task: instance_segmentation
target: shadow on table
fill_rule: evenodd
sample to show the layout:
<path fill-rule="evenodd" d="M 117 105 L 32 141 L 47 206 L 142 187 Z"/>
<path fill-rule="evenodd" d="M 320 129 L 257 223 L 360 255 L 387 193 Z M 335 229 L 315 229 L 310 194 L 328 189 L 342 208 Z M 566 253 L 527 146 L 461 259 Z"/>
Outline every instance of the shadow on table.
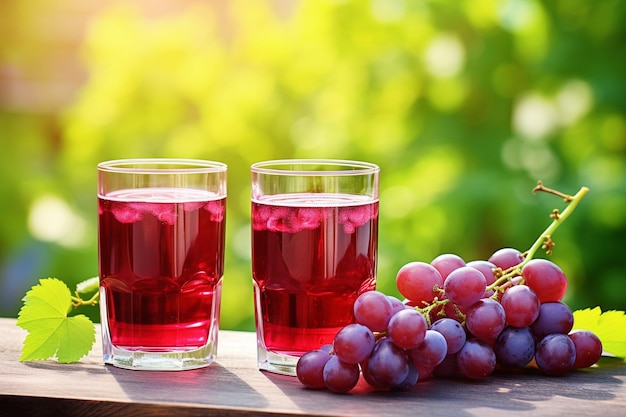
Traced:
<path fill-rule="evenodd" d="M 116 368 L 110 365 L 106 366 L 107 371 L 112 375 L 131 400 L 141 402 L 155 402 L 195 405 L 199 404 L 219 408 L 238 408 L 250 403 L 261 407 L 267 403 L 266 399 L 240 378 L 218 363 L 214 363 L 208 367 L 199 369 L 182 371 L 134 371 Z"/>
<path fill-rule="evenodd" d="M 0 398 L 0 414 L 10 411 L 9 415 L 31 415 L 35 404 L 38 416 L 104 416 L 117 415 L 121 416 L 152 415 L 176 416 L 215 415 L 247 415 L 246 406 L 252 405 L 261 409 L 267 405 L 267 399 L 239 377 L 216 362 L 205 368 L 182 371 L 137 371 L 122 369 L 92 361 L 88 358 L 79 363 L 61 365 L 55 362 L 29 362 L 25 364 L 30 367 L 58 371 L 62 370 L 64 376 L 58 382 L 79 393 L 75 399 L 71 398 L 65 399 L 40 397 L 26 403 L 20 398 Z M 85 395 L 81 385 L 98 392 L 97 399 L 80 399 Z M 107 375 L 112 376 L 116 382 L 111 382 Z"/>
<path fill-rule="evenodd" d="M 609 401 L 615 398 L 615 393 L 625 382 L 618 376 L 626 376 L 626 368 L 621 360 L 602 359 L 602 367 L 572 371 L 565 376 L 555 377 L 543 375 L 535 368 L 529 368 L 513 373 L 497 373 L 483 380 L 473 381 L 461 379 L 430 379 L 420 382 L 410 391 L 400 392 L 376 391 L 361 379 L 356 387 L 348 395 L 334 394 L 325 390 L 318 391 L 305 389 L 294 377 L 288 384 L 283 376 L 265 373 L 265 377 L 278 387 L 303 411 L 309 413 L 313 410 L 322 415 L 383 415 L 387 416 L 424 415 L 431 417 L 448 416 L 461 417 L 481 415 L 499 415 L 503 412 L 510 414 L 543 411 L 537 415 L 560 415 L 558 409 L 571 410 L 574 406 L 568 399 L 584 400 L 587 407 L 601 407 L 593 401 Z M 609 412 L 602 415 L 621 415 L 622 411 L 616 409 L 613 414 Z"/>

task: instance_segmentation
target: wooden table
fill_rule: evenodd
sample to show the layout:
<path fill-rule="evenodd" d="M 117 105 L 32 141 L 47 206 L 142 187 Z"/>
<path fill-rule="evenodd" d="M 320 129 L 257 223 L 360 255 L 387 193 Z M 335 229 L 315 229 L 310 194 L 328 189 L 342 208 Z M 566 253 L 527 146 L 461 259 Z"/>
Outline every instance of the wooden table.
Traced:
<path fill-rule="evenodd" d="M 626 416 L 626 362 L 604 357 L 597 367 L 574 371 L 562 377 L 546 377 L 530 368 L 516 375 L 498 374 L 479 382 L 437 379 L 420 382 L 409 392 L 376 392 L 361 381 L 352 393 L 343 395 L 305 389 L 296 378 L 261 372 L 256 369 L 255 335 L 249 332 L 220 331 L 218 361 L 208 368 L 177 372 L 130 371 L 103 365 L 101 358 L 101 346 L 99 338 L 91 354 L 77 364 L 59 364 L 53 361 L 22 363 L 18 361 L 25 332 L 15 325 L 15 319 L 0 319 L 0 416 L 61 416 L 84 415 L 146 416 L 161 415 L 184 416 L 208 415 L 227 416 L 257 415 L 270 416 L 300 415 L 385 416 L 503 416 Z"/>

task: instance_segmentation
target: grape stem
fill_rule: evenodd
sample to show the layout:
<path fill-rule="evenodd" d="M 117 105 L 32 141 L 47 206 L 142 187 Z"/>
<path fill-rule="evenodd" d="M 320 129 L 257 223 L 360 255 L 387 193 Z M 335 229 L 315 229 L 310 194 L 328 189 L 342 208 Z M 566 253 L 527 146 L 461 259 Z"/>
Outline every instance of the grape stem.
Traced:
<path fill-rule="evenodd" d="M 579 191 L 573 196 L 545 187 L 540 180 L 537 185 L 533 190 L 533 193 L 541 191 L 556 195 L 563 198 L 564 202 L 569 205 L 560 213 L 557 208 L 553 210 L 549 217 L 553 219 L 551 223 L 524 254 L 524 260 L 519 264 L 504 271 L 500 271 L 500 277 L 492 284 L 487 287 L 486 290 L 502 290 L 513 283 L 505 285 L 515 277 L 521 275 L 521 270 L 535 255 L 540 248 L 545 249 L 547 254 L 551 254 L 554 243 L 552 239 L 552 235 L 558 228 L 571 214 L 589 190 L 587 187 L 581 187 Z"/>
<path fill-rule="evenodd" d="M 100 292 L 98 291 L 95 292 L 92 297 L 87 300 L 83 300 L 80 296 L 78 292 L 79 291 L 76 291 L 74 296 L 71 297 L 73 308 L 77 308 L 81 306 L 94 306 L 98 304 L 99 300 Z"/>

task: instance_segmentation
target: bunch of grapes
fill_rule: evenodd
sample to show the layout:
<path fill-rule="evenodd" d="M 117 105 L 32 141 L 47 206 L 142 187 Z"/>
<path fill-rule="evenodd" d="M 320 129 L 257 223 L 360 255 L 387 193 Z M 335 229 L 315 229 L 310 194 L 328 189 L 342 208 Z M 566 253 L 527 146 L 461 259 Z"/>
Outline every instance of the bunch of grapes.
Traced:
<path fill-rule="evenodd" d="M 429 263 L 417 261 L 406 264 L 397 272 L 396 285 L 404 300 L 375 291 L 363 292 L 356 300 L 354 306 L 355 323 L 346 326 L 337 333 L 332 344 L 305 353 L 296 364 L 297 379 L 306 387 L 344 393 L 355 387 L 361 377 L 370 385 L 378 389 L 408 389 L 421 380 L 433 377 L 459 377 L 478 379 L 491 375 L 495 370 L 520 369 L 532 364 L 547 375 L 562 375 L 575 368 L 589 367 L 598 361 L 602 354 L 601 340 L 590 331 L 580 330 L 572 331 L 574 319 L 572 311 L 562 300 L 567 288 L 567 277 L 556 264 L 546 259 L 532 258 L 537 244 L 525 253 L 511 247 L 497 250 L 488 260 L 465 261 L 456 254 L 442 254 Z M 549 239 L 543 246 L 551 250 L 553 243 Z"/>
<path fill-rule="evenodd" d="M 337 333 L 332 344 L 303 354 L 297 365 L 297 377 L 308 388 L 324 388 L 341 393 L 350 391 L 358 382 L 361 376 L 373 387 L 383 389 L 407 389 L 417 383 L 418 379 L 455 376 L 476 379 L 490 376 L 497 367 L 504 370 L 524 368 L 533 362 L 546 375 L 561 375 L 574 368 L 588 367 L 597 362 L 603 352 L 599 337 L 588 331 L 572 331 L 574 318 L 571 309 L 561 301 L 567 286 L 566 276 L 557 265 L 546 259 L 533 259 L 526 262 L 523 254 L 516 249 L 505 248 L 496 252 L 487 260 L 467 262 L 455 254 L 442 254 L 430 262 L 410 262 L 399 270 L 396 277 L 397 289 L 407 299 L 403 301 L 378 291 L 365 292 L 358 297 L 354 305 L 355 323 L 346 326 Z"/>

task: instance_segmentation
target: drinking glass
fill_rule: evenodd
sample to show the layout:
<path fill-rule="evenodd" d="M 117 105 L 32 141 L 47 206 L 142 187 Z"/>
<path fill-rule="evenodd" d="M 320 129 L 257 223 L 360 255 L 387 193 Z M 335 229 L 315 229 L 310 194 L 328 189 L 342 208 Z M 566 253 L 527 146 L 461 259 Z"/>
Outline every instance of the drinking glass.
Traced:
<path fill-rule="evenodd" d="M 295 364 L 303 353 L 331 343 L 336 333 L 344 326 L 354 322 L 353 305 L 357 296 L 363 292 L 375 289 L 378 230 L 379 167 L 371 163 L 355 161 L 302 159 L 265 161 L 251 165 L 252 195 L 252 266 L 259 369 L 287 375 L 295 375 Z"/>
<path fill-rule="evenodd" d="M 121 368 L 151 370 L 182 370 L 208 366 L 214 361 L 217 347 L 225 239 L 225 217 L 227 165 L 218 162 L 184 159 L 131 159 L 103 162 L 98 165 L 99 265 L 102 334 L 104 362 Z"/>

